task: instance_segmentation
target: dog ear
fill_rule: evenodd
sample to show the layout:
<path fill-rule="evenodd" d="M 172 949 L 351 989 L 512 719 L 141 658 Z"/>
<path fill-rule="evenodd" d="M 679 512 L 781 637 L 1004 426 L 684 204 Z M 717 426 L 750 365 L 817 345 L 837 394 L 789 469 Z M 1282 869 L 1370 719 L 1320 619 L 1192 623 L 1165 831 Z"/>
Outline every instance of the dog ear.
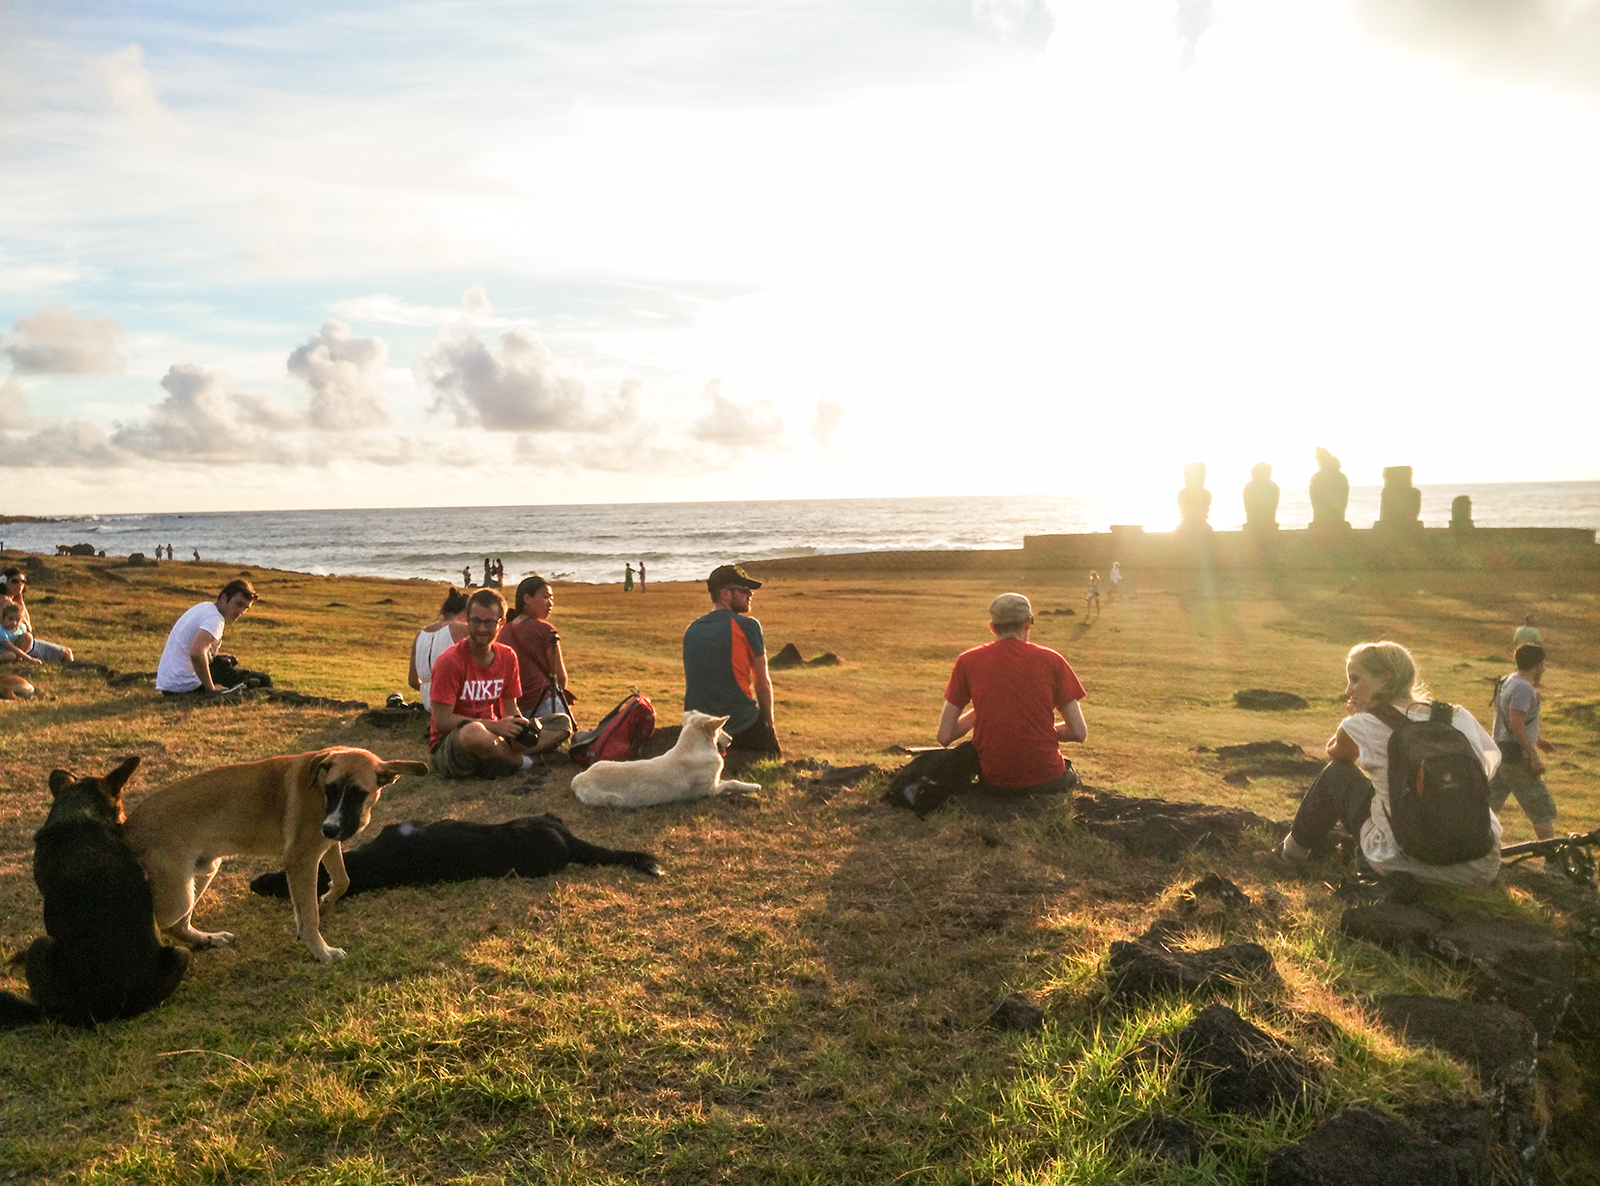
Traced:
<path fill-rule="evenodd" d="M 729 716 L 709 717 L 705 723 L 708 733 L 714 736 L 718 731 L 722 730 L 727 723 L 731 719 Z"/>
<path fill-rule="evenodd" d="M 308 781 L 315 783 L 323 776 L 332 763 L 335 753 L 332 749 L 316 752 L 312 757 L 308 769 Z"/>
<path fill-rule="evenodd" d="M 53 796 L 58 794 L 63 788 L 76 780 L 72 772 L 62 769 L 54 769 L 49 776 L 49 786 Z"/>
<path fill-rule="evenodd" d="M 411 760 L 394 760 L 380 763 L 376 768 L 377 787 L 386 786 L 400 776 L 407 774 L 425 775 L 430 771 L 427 763 Z"/>
<path fill-rule="evenodd" d="M 105 777 L 103 781 L 110 793 L 112 799 L 119 798 L 123 787 L 140 764 L 142 758 L 138 755 L 131 755 Z"/>

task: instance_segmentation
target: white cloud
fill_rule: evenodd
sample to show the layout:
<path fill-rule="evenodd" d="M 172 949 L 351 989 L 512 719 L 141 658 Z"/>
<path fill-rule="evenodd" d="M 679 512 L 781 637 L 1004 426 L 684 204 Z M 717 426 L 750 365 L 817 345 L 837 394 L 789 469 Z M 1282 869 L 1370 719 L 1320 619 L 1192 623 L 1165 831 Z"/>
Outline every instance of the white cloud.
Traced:
<path fill-rule="evenodd" d="M 134 120 L 149 125 L 160 125 L 171 121 L 171 114 L 161 103 L 157 95 L 154 75 L 145 65 L 143 47 L 134 43 L 112 52 L 91 59 L 91 66 L 114 109 Z"/>
<path fill-rule="evenodd" d="M 1463 3 L 1458 0 L 1351 0 L 1365 27 L 1406 47 L 1455 60 L 1488 73 L 1574 87 L 1594 93 L 1600 90 L 1600 5 L 1593 0 L 1497 0 L 1493 3 Z"/>
<path fill-rule="evenodd" d="M 127 363 L 118 347 L 128 334 L 125 327 L 110 319 L 78 317 L 61 305 L 50 305 L 30 317 L 19 318 L 3 351 L 10 359 L 17 374 L 87 374 L 120 373 Z"/>
<path fill-rule="evenodd" d="M 98 468 L 116 467 L 127 463 L 126 455 L 111 442 L 103 428 L 87 421 L 76 419 L 46 427 L 20 438 L 0 433 L 0 467 L 35 467 L 72 468 L 90 466 Z"/>
<path fill-rule="evenodd" d="M 119 426 L 109 439 L 117 447 L 142 458 L 174 458 L 201 461 L 281 460 L 282 452 L 271 437 L 258 428 L 264 397 L 240 396 L 228 375 L 193 364 L 174 364 L 160 382 L 168 395 L 151 409 L 146 421 Z"/>
<path fill-rule="evenodd" d="M 8 377 L 4 384 L 0 384 L 0 431 L 33 428 L 34 420 L 21 385 L 14 377 Z"/>
<path fill-rule="evenodd" d="M 458 427 L 478 426 L 491 431 L 534 432 L 563 431 L 592 431 L 600 427 L 590 386 L 579 367 L 558 362 L 536 332 L 524 327 L 512 327 L 501 334 L 498 347 L 492 351 L 470 332 L 442 337 L 432 352 L 421 355 L 414 369 L 419 382 L 435 393 L 432 411 L 449 411 Z M 624 390 L 609 421 L 632 413 L 632 404 Z"/>
<path fill-rule="evenodd" d="M 308 424 L 317 429 L 338 431 L 386 426 L 394 419 L 388 402 L 376 385 L 388 358 L 388 348 L 381 338 L 352 338 L 348 325 L 331 320 L 289 356 L 287 367 L 289 373 L 303 380 L 311 390 Z"/>
<path fill-rule="evenodd" d="M 843 405 L 823 397 L 818 399 L 812 425 L 812 435 L 823 447 L 831 447 L 833 433 L 846 410 Z"/>
<path fill-rule="evenodd" d="M 782 440 L 786 424 L 782 418 L 772 414 L 769 402 L 760 400 L 747 404 L 734 401 L 725 394 L 721 379 L 712 379 L 705 387 L 703 395 L 711 404 L 711 409 L 694 424 L 690 434 L 699 440 L 732 448 L 745 448 L 775 445 Z"/>

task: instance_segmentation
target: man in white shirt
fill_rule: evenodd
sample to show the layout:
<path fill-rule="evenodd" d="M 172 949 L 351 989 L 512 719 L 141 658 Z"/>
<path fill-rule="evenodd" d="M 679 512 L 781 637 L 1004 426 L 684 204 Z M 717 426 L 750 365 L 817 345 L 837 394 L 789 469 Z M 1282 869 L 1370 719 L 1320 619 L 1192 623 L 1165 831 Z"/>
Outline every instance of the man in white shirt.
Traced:
<path fill-rule="evenodd" d="M 260 674 L 241 672 L 232 661 L 220 665 L 224 668 L 220 681 L 216 670 L 219 646 L 226 624 L 237 621 L 258 597 L 249 581 L 236 578 L 224 587 L 214 602 L 202 602 L 192 607 L 179 618 L 167 637 L 157 671 L 156 689 L 169 695 L 217 691 L 219 682 L 226 687 L 243 685 L 245 677 Z"/>

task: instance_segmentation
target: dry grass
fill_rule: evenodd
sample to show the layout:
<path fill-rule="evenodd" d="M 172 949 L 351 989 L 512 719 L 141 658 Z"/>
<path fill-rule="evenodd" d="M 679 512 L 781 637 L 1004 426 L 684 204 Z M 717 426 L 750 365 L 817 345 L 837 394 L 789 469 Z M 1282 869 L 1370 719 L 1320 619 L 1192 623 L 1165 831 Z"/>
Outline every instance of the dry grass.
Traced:
<path fill-rule="evenodd" d="M 236 931 L 235 948 L 200 954 L 175 998 L 147 1017 L 85 1033 L 48 1026 L 9 1032 L 0 1046 L 0 1175 L 23 1181 L 278 1182 L 968 1182 L 1258 1182 L 1265 1151 L 1307 1129 L 1308 1113 L 1248 1122 L 1203 1117 L 1203 1106 L 1161 1076 L 1121 1077 L 1115 1063 L 1144 1034 L 1181 1025 L 1194 1006 L 1175 999 L 1128 1013 L 1103 1001 L 1099 968 L 1108 942 L 1138 932 L 1208 861 L 1178 867 L 1121 858 L 1058 813 L 997 823 L 950 809 L 923 821 L 878 804 L 872 783 L 824 801 L 773 776 L 758 803 L 706 802 L 625 814 L 585 808 L 570 797 L 563 766 L 541 794 L 515 797 L 514 780 L 468 785 L 404 778 L 379 803 L 373 822 L 557 811 L 584 838 L 657 852 L 668 872 L 658 883 L 616 869 L 367 895 L 336 906 L 323 929 L 351 958 L 321 968 L 294 939 L 287 904 L 250 897 L 245 884 L 265 862 L 231 861 L 202 905 L 200 925 Z M 1600 581 L 1592 574 L 1401 574 L 1365 577 L 1347 594 L 1340 575 L 1131 574 L 1133 587 L 1095 623 L 1041 612 L 1036 640 L 1064 651 L 1089 687 L 1090 742 L 1072 754 L 1090 782 L 1132 792 L 1232 803 L 1285 819 L 1299 784 L 1273 776 L 1236 789 L 1197 747 L 1281 737 L 1316 751 L 1340 715 L 1342 654 L 1353 641 L 1383 635 L 1409 642 L 1438 693 L 1480 711 L 1509 654 L 1510 625 L 1536 604 L 1551 644 L 1546 733 L 1562 746 L 1549 779 L 1573 829 L 1599 823 Z M 774 567 L 755 604 L 771 646 L 837 652 L 844 665 L 776 674 L 780 735 L 789 754 L 889 764 L 888 744 L 929 744 L 952 658 L 985 637 L 983 606 L 1002 587 L 1028 592 L 1038 609 L 1079 608 L 1080 574 L 1015 570 L 890 584 L 865 563 L 857 573 Z M 423 741 L 351 724 L 353 713 L 265 704 L 177 708 L 143 687 L 115 691 L 90 672 L 45 673 L 46 700 L 0 706 L 0 948 L 17 950 L 43 927 L 28 860 L 50 768 L 105 769 L 126 752 L 145 756 L 128 797 L 198 768 L 337 742 L 366 745 L 387 757 L 422 757 Z M 1286 885 L 1290 908 L 1235 925 L 1275 951 L 1290 1004 L 1327 1013 L 1342 1027 L 1332 1042 L 1285 1029 L 1250 999 L 1238 1003 L 1326 1068 L 1325 1102 L 1418 1100 L 1461 1083 L 1461 1069 L 1398 1047 L 1366 1023 L 1359 996 L 1400 986 L 1452 993 L 1460 982 L 1329 935 L 1337 910 L 1323 886 Z M 402 687 L 410 632 L 431 616 L 442 590 L 429 584 L 255 572 L 263 602 L 228 633 L 227 648 L 299 691 L 376 702 Z M 678 638 L 706 599 L 698 587 L 653 584 L 648 595 L 562 585 L 555 611 L 586 724 L 637 684 L 669 720 L 681 695 Z M 141 571 L 52 558 L 56 577 L 30 590 L 41 632 L 119 670 L 151 670 L 171 619 L 239 570 L 182 564 Z M 1221 1133 L 1214 1154 L 1196 1170 L 1132 1160 L 1110 1137 L 1124 1122 L 1157 1108 L 1199 1116 Z M 1042 1035 L 1005 1037 L 982 1026 L 992 1000 L 1013 989 L 1035 993 L 1051 1010 Z M 1246 685 L 1287 688 L 1314 701 L 1307 712 L 1257 715 L 1232 708 L 1231 692 Z M 1268 882 L 1232 861 L 1223 870 L 1253 892 Z M 1582 1181 L 1593 1163 L 1569 1161 L 1566 1180 Z M 1530 834 L 1512 809 L 1507 834 Z M 1212 920 L 1195 941 L 1226 933 Z M 1526 905 L 1495 890 L 1500 909 Z"/>

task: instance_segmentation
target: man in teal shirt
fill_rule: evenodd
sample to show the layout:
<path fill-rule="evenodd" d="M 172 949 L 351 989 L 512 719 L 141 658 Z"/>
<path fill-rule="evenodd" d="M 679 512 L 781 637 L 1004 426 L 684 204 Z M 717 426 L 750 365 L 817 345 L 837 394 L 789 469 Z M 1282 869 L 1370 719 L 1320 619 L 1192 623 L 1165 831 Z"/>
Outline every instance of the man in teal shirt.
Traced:
<path fill-rule="evenodd" d="M 684 708 L 730 718 L 725 728 L 732 738 L 728 759 L 736 765 L 762 757 L 782 756 L 774 728 L 772 688 L 760 622 L 749 615 L 752 593 L 762 586 L 735 564 L 716 567 L 706 583 L 714 608 L 690 624 L 683 638 L 683 657 L 686 687 Z"/>

